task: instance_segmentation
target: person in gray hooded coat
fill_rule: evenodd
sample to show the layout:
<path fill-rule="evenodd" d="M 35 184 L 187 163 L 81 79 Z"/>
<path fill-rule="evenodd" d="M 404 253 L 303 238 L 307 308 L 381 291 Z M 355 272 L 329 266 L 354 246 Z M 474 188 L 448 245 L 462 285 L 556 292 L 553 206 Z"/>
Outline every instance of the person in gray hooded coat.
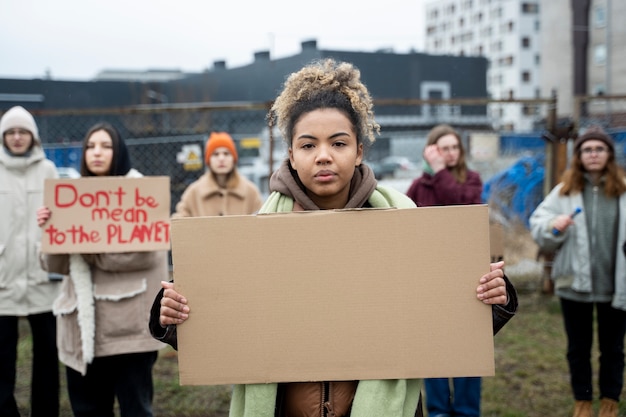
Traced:
<path fill-rule="evenodd" d="M 2 149 L 0 153 L 0 244 L 0 416 L 20 416 L 14 395 L 16 376 L 17 346 L 19 337 L 18 325 L 20 316 L 27 319 L 31 329 L 33 344 L 33 357 L 31 387 L 31 416 L 59 416 L 59 366 L 56 344 L 56 321 L 52 311 L 53 302 L 58 293 L 58 282 L 50 281 L 47 273 L 41 267 L 39 260 L 39 247 L 41 239 L 41 230 L 36 223 L 36 211 L 43 203 L 43 191 L 45 178 L 58 178 L 55 164 L 47 159 L 41 145 L 37 126 L 32 115 L 24 107 L 17 106 L 8 110 L 0 120 L 0 130 L 2 137 Z"/>

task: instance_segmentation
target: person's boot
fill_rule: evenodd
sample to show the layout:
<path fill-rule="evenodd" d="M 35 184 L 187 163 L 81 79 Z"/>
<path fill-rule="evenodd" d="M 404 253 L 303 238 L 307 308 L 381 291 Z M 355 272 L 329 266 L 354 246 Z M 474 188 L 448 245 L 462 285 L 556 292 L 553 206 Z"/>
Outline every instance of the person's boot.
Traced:
<path fill-rule="evenodd" d="M 599 412 L 599 417 L 618 417 L 618 402 L 612 399 L 606 398 L 602 398 L 601 400 Z"/>
<path fill-rule="evenodd" d="M 582 401 L 576 400 L 575 402 L 575 406 L 574 410 L 573 417 L 593 417 L 592 402 L 593 401 Z"/>

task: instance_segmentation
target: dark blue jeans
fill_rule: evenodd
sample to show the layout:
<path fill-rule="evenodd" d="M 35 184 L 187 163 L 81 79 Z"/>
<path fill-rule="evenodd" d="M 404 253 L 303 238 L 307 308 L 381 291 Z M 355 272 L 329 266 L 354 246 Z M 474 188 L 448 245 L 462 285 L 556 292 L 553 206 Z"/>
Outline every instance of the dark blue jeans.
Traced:
<path fill-rule="evenodd" d="M 57 417 L 59 413 L 59 364 L 56 343 L 56 319 L 51 312 L 26 316 L 31 328 L 33 357 L 31 382 L 30 417 Z M 0 316 L 0 416 L 19 417 L 19 413 L 14 395 L 16 377 L 17 347 L 19 336 L 18 324 L 20 318 L 13 316 Z"/>
<path fill-rule="evenodd" d="M 154 393 L 152 371 L 158 355 L 155 351 L 93 358 L 93 362 L 87 367 L 87 372 L 84 377 L 78 372 L 68 367 L 66 368 L 68 389 L 69 396 L 73 412 L 75 417 L 114 417 L 114 402 L 117 397 L 121 417 L 152 417 L 152 402 Z"/>
<path fill-rule="evenodd" d="M 598 338 L 600 356 L 599 361 L 599 388 L 600 398 L 608 398 L 618 401 L 623 387 L 624 359 L 624 339 L 626 332 L 626 312 L 612 308 L 609 303 L 589 303 L 572 301 L 561 298 L 561 305 L 567 339 L 567 357 L 570 373 L 570 382 L 575 400 L 593 400 L 591 351 L 593 339 L 594 306 L 596 314 Z"/>
<path fill-rule="evenodd" d="M 459 377 L 457 378 L 428 378 L 424 380 L 426 400 L 426 405 L 429 417 L 440 416 L 452 417 L 452 416 L 475 417 L 480 417 L 481 387 L 481 377 Z M 449 384 L 452 383 L 452 391 Z"/>

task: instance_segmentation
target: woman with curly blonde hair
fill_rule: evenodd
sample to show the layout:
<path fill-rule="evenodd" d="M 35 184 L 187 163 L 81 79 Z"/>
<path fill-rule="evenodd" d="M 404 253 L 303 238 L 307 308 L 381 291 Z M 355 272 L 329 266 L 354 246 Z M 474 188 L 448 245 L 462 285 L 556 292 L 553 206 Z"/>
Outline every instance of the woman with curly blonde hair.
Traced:
<path fill-rule="evenodd" d="M 410 199 L 398 191 L 378 185 L 372 170 L 362 162 L 364 149 L 373 143 L 380 126 L 374 120 L 370 94 L 360 79 L 360 72 L 351 64 L 326 60 L 312 63 L 288 77 L 282 92 L 275 101 L 268 116 L 270 129 L 277 125 L 288 148 L 288 156 L 270 179 L 270 196 L 261 208 L 260 213 L 371 207 L 400 208 L 416 207 Z M 266 384 L 235 385 L 232 397 L 230 417 L 345 416 L 413 417 L 418 409 L 420 382 L 416 379 L 406 380 L 385 380 L 294 382 Z M 185 297 L 175 291 L 171 283 L 163 283 L 162 298 L 156 297 L 151 323 L 154 337 L 167 343 L 175 344 L 175 326 L 189 318 L 190 308 Z M 500 328 L 513 314 L 517 303 L 513 288 L 507 286 L 501 263 L 491 265 L 491 272 L 484 275 L 477 291 L 477 298 L 490 305 L 497 305 L 502 314 L 495 321 Z M 342 253 L 321 251 L 310 255 L 319 257 L 322 263 L 325 256 L 341 256 Z M 297 251 L 310 251 L 311 248 L 293 248 Z M 329 245 L 330 241 L 318 244 Z"/>

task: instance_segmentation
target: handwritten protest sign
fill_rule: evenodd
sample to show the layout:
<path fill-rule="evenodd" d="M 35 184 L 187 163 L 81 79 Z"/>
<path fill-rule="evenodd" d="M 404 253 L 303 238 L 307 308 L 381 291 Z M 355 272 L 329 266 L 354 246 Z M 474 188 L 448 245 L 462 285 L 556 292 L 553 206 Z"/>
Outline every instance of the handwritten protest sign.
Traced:
<path fill-rule="evenodd" d="M 44 189 L 44 205 L 50 209 L 52 213 L 50 218 L 43 227 L 42 253 L 83 253 L 128 252 L 160 250 L 168 250 L 170 246 L 170 177 L 145 177 L 137 178 L 115 177 L 89 177 L 78 179 L 46 179 Z"/>

